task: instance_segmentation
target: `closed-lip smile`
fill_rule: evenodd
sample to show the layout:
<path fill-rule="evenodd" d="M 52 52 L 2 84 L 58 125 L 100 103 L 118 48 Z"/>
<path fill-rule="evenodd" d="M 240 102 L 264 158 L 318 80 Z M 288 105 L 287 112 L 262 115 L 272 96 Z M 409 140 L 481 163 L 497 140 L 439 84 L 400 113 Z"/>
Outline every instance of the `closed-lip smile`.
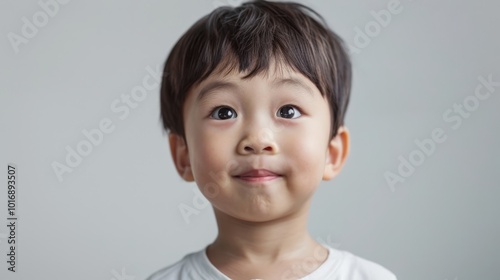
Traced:
<path fill-rule="evenodd" d="M 253 169 L 235 176 L 233 177 L 249 182 L 260 182 L 273 180 L 282 176 L 266 169 Z"/>

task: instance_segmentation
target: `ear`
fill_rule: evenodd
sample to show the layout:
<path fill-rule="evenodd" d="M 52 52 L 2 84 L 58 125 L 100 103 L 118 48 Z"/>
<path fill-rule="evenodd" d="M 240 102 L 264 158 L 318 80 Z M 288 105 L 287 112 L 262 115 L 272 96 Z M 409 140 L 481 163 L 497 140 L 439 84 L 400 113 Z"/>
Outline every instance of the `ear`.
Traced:
<path fill-rule="evenodd" d="M 323 176 L 322 180 L 330 180 L 339 174 L 344 164 L 349 153 L 350 143 L 350 137 L 349 132 L 346 127 L 342 126 L 338 130 L 337 135 L 329 142 L 326 153 L 326 162 Z"/>
<path fill-rule="evenodd" d="M 194 181 L 194 177 L 192 173 L 189 157 L 188 149 L 184 138 L 174 133 L 169 133 L 169 140 L 171 155 L 178 173 L 185 181 L 190 182 Z"/>

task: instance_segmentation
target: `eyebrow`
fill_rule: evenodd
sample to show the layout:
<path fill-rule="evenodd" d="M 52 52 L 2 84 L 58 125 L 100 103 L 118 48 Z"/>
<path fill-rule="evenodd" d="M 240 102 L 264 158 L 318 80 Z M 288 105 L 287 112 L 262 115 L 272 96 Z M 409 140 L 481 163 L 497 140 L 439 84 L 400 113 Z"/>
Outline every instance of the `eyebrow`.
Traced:
<path fill-rule="evenodd" d="M 219 81 L 214 81 L 209 83 L 200 90 L 196 100 L 199 101 L 203 99 L 210 94 L 218 90 L 224 90 L 226 89 L 231 90 L 235 90 L 239 88 L 237 84 L 231 82 L 223 81 L 217 80 Z M 272 83 L 272 87 L 275 88 L 285 85 L 291 85 L 291 86 L 303 89 L 313 98 L 314 92 L 309 85 L 307 85 L 300 80 L 296 78 L 282 78 L 280 79 L 275 79 Z"/>
<path fill-rule="evenodd" d="M 214 81 L 209 83 L 201 89 L 197 97 L 197 101 L 199 101 L 205 98 L 208 94 L 213 92 L 217 90 L 229 89 L 230 90 L 235 90 L 239 87 L 235 84 L 230 82 L 220 81 Z"/>

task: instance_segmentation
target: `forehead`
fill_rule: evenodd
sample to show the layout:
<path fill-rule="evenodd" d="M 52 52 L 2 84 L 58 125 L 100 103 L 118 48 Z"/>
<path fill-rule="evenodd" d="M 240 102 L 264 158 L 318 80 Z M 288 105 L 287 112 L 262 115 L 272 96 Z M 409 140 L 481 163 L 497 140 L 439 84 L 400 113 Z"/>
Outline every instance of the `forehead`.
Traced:
<path fill-rule="evenodd" d="M 292 88 L 298 91 L 301 91 L 313 97 L 316 94 L 320 94 L 315 85 L 306 77 L 289 66 L 283 63 L 277 65 L 274 60 L 270 62 L 269 67 L 252 77 L 246 77 L 249 71 L 243 72 L 238 72 L 238 67 L 230 66 L 228 67 L 226 63 L 221 63 L 218 68 L 206 79 L 196 86 L 192 91 L 196 101 L 202 100 L 214 92 L 222 90 L 231 90 L 235 91 L 241 89 L 246 84 L 250 84 L 246 86 L 255 86 L 255 83 L 264 84 L 270 89 L 277 89 L 283 87 Z"/>
<path fill-rule="evenodd" d="M 273 80 L 295 76 L 302 76 L 302 74 L 285 62 L 283 58 L 279 58 L 275 57 L 271 58 L 267 67 L 263 66 L 259 66 L 251 65 L 245 68 L 244 72 L 239 70 L 240 66 L 237 59 L 230 55 L 229 54 L 216 68 L 213 72 L 208 78 L 217 79 L 231 78 L 250 79 L 257 77 L 266 80 Z M 251 77 L 246 77 L 252 71 L 259 72 Z M 260 71 L 255 70 L 258 68 Z"/>

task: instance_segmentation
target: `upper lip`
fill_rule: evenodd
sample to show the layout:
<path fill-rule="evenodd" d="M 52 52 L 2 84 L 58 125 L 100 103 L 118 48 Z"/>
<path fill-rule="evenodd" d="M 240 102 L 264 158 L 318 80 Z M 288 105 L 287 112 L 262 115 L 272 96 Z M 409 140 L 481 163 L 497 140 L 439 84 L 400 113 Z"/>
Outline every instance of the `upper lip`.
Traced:
<path fill-rule="evenodd" d="M 251 170 L 244 172 L 240 174 L 236 175 L 236 177 L 257 177 L 276 176 L 280 176 L 280 175 L 276 173 L 266 169 L 251 169 Z"/>

